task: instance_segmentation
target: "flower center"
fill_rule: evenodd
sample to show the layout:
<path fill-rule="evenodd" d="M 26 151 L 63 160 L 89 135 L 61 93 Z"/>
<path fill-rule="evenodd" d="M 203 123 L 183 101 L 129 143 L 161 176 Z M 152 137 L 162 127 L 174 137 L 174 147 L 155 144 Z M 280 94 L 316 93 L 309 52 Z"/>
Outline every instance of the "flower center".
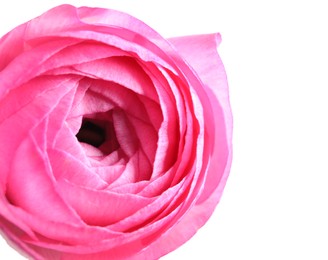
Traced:
<path fill-rule="evenodd" d="M 82 119 L 82 124 L 76 136 L 79 142 L 83 142 L 92 146 L 99 149 L 103 154 L 109 154 L 118 149 L 120 146 L 116 136 L 116 134 L 113 122 L 111 118 L 110 113 L 100 113 L 95 115 L 91 118 L 86 117 Z"/>
<path fill-rule="evenodd" d="M 83 142 L 91 145 L 98 148 L 99 146 L 105 142 L 106 138 L 106 132 L 104 128 L 96 123 L 89 119 L 83 119 L 81 127 L 79 131 L 76 136 L 79 142 Z"/>

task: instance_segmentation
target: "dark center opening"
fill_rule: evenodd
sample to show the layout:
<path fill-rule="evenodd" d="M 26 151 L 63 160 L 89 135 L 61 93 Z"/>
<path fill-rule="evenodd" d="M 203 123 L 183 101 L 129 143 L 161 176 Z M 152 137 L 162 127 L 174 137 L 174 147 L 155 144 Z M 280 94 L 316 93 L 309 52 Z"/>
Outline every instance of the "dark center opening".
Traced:
<path fill-rule="evenodd" d="M 114 125 L 111 114 L 111 111 L 108 112 L 95 114 L 94 113 L 93 118 L 86 117 L 82 119 L 82 123 L 80 128 L 76 136 L 79 142 L 87 143 L 88 144 L 99 149 L 104 155 L 109 154 L 116 150 L 120 147 L 119 143 L 117 139 Z"/>
<path fill-rule="evenodd" d="M 105 142 L 106 138 L 106 131 L 104 126 L 102 126 L 98 123 L 94 122 L 90 119 L 83 119 L 81 127 L 79 131 L 76 136 L 79 142 L 83 142 L 98 148 L 100 146 Z"/>

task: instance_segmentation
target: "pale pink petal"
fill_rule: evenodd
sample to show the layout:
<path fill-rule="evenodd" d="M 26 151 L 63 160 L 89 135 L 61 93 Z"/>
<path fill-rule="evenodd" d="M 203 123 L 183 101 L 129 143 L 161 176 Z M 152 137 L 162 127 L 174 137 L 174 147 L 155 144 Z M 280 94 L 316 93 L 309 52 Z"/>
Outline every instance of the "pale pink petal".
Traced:
<path fill-rule="evenodd" d="M 76 159 L 78 159 L 82 164 L 83 162 L 86 166 L 90 166 L 91 164 L 84 150 L 81 145 L 77 142 L 77 139 L 75 135 L 66 123 L 65 123 L 57 134 L 57 142 L 53 145 L 53 149 L 59 150 L 72 156 Z"/>
<path fill-rule="evenodd" d="M 152 125 L 151 125 L 147 122 L 140 120 L 128 115 L 128 119 L 131 124 L 135 130 L 136 135 L 138 139 L 139 147 L 140 151 L 141 149 L 143 153 L 146 156 L 147 160 L 150 164 L 153 164 L 154 159 L 157 146 L 158 136 Z"/>
<path fill-rule="evenodd" d="M 56 104 L 54 104 L 54 108 L 48 116 L 47 119 L 48 119 L 47 132 L 47 137 L 49 141 L 49 144 L 55 145 L 54 144 L 56 141 L 56 137 L 58 133 L 63 126 L 71 108 L 73 101 L 75 90 L 76 92 L 76 87 L 72 87 L 72 89 Z M 73 82 L 72 86 L 77 86 L 77 82 Z M 60 138 L 58 141 L 61 142 Z"/>
<path fill-rule="evenodd" d="M 95 174 L 92 169 L 83 164 L 79 161 L 69 154 L 62 152 L 64 151 L 53 150 L 49 150 L 48 153 L 49 159 L 51 166 L 53 174 L 57 181 L 65 180 L 78 185 L 89 188 L 96 189 L 103 189 L 108 186 L 107 182 L 106 182 L 99 177 L 99 175 Z"/>
<path fill-rule="evenodd" d="M 118 164 L 119 165 L 104 166 L 94 167 L 93 170 L 96 174 L 98 174 L 100 178 L 106 182 L 107 184 L 111 184 L 121 176 L 126 167 L 126 165 Z M 107 163 L 104 163 L 104 165 L 107 165 Z"/>

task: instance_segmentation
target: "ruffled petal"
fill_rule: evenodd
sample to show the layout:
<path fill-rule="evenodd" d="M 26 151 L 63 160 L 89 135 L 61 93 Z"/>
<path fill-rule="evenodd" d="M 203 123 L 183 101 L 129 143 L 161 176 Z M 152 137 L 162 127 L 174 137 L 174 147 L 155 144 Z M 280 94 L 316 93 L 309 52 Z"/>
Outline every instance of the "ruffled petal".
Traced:
<path fill-rule="evenodd" d="M 182 55 L 197 73 L 200 78 L 205 84 L 205 89 L 209 99 L 212 110 L 215 113 L 214 122 L 207 122 L 207 131 L 208 139 L 215 142 L 212 153 L 208 171 L 207 181 L 205 185 L 206 188 L 201 197 L 199 203 L 206 199 L 214 190 L 219 185 L 223 189 L 230 168 L 232 152 L 232 117 L 229 100 L 227 78 L 223 64 L 218 54 L 218 45 L 221 39 L 219 34 L 212 34 L 208 35 L 203 35 L 175 38 L 170 40 Z"/>

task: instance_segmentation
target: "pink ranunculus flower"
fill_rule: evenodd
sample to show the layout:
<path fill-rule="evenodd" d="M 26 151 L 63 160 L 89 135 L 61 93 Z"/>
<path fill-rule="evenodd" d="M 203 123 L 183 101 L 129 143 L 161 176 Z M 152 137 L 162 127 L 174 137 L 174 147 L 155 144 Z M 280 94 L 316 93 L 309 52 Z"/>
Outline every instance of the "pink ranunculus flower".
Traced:
<path fill-rule="evenodd" d="M 166 40 L 142 22 L 126 14 L 113 10 L 62 5 L 16 28 L 0 39 L 0 228 L 4 236 L 29 257 L 36 259 L 156 259 L 175 249 L 192 237 L 209 218 L 220 199 L 230 169 L 231 157 L 232 120 L 228 97 L 228 90 L 225 71 L 217 52 L 220 36 L 216 34 L 183 37 Z"/>

